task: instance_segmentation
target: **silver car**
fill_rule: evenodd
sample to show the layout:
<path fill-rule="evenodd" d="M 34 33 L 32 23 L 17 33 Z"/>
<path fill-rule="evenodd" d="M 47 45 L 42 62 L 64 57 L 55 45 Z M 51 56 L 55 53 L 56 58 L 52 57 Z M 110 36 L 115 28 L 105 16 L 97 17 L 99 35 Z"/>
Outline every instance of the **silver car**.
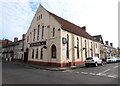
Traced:
<path fill-rule="evenodd" d="M 117 62 L 117 59 L 114 57 L 110 57 L 108 58 L 107 58 L 106 62 L 107 60 L 107 63 Z"/>

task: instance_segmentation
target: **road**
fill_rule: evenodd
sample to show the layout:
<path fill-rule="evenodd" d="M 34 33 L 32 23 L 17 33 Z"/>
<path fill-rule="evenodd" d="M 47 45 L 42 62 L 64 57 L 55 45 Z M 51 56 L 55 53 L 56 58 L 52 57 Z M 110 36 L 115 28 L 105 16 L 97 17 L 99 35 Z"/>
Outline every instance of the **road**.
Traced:
<path fill-rule="evenodd" d="M 2 83 L 5 84 L 118 84 L 118 63 L 104 64 L 106 65 L 95 67 L 85 67 L 78 69 L 62 71 L 52 71 L 40 69 L 31 68 L 27 67 L 22 67 L 24 66 L 16 64 L 13 62 L 3 62 L 2 65 Z"/>

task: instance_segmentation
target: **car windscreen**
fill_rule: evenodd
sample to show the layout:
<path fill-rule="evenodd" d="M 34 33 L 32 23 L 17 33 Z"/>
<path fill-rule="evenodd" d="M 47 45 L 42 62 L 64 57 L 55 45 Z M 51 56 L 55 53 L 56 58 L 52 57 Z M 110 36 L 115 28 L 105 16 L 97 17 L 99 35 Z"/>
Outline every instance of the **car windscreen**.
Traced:
<path fill-rule="evenodd" d="M 90 60 L 94 58 L 86 58 L 86 60 Z"/>

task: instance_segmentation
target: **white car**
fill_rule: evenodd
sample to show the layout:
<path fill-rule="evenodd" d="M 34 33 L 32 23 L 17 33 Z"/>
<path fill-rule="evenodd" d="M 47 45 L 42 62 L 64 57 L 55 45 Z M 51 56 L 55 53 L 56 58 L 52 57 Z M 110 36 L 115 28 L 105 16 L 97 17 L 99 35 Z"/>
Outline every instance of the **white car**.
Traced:
<path fill-rule="evenodd" d="M 87 66 L 92 65 L 96 66 L 101 65 L 102 66 L 103 65 L 103 61 L 101 60 L 99 59 L 101 58 L 95 57 L 88 57 L 87 59 L 86 57 L 85 64 L 86 68 Z"/>
<path fill-rule="evenodd" d="M 113 57 L 108 57 L 110 58 L 107 58 L 106 62 L 107 60 L 107 63 L 113 62 L 117 62 L 117 58 Z"/>

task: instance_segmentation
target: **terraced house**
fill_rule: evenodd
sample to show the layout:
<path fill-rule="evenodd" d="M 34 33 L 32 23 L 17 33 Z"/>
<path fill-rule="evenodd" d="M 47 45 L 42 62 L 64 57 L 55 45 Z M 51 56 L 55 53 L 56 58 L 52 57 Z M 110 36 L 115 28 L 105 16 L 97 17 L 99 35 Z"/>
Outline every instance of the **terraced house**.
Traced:
<path fill-rule="evenodd" d="M 42 65 L 50 65 L 62 67 L 67 66 L 74 65 L 78 65 L 84 63 L 84 60 L 88 57 L 92 56 L 96 56 L 100 57 L 100 48 L 99 43 L 101 42 L 96 41 L 93 36 L 86 32 L 86 28 L 85 26 L 81 27 L 78 26 L 48 11 L 41 5 L 40 5 L 37 10 L 29 28 L 26 34 L 25 42 L 24 47 L 24 61 L 26 61 L 34 63 L 38 63 Z"/>

